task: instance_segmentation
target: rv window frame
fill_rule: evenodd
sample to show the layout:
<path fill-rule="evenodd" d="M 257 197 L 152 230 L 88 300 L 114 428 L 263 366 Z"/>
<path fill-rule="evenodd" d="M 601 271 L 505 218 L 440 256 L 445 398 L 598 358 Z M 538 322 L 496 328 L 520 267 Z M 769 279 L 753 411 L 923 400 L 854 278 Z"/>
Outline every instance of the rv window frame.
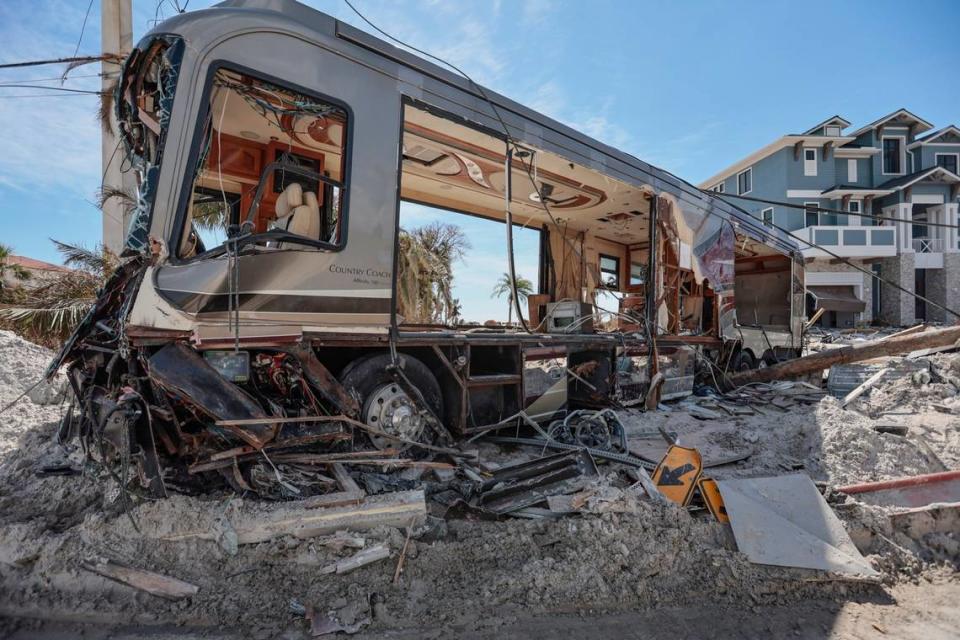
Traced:
<path fill-rule="evenodd" d="M 342 201 L 340 211 L 340 232 L 338 242 L 334 243 L 313 240 L 290 234 L 282 240 L 303 246 L 295 248 L 286 248 L 282 251 L 312 251 L 316 249 L 328 253 L 336 253 L 344 250 L 348 244 L 349 216 L 352 171 L 354 126 L 355 116 L 353 109 L 345 101 L 275 76 L 228 60 L 219 59 L 211 62 L 207 71 L 200 100 L 201 110 L 197 115 L 188 154 L 184 177 L 180 190 L 177 212 L 174 218 L 173 233 L 168 237 L 169 254 L 168 263 L 173 265 L 188 264 L 204 259 L 210 259 L 214 251 L 224 245 L 208 249 L 204 253 L 186 258 L 180 256 L 180 241 L 186 222 L 187 206 L 192 196 L 197 167 L 203 142 L 204 128 L 202 124 L 208 117 L 212 117 L 212 107 L 210 100 L 216 74 L 222 69 L 246 75 L 255 80 L 266 82 L 333 105 L 344 110 L 347 116 L 343 152 Z M 269 240 L 269 232 L 251 234 Z"/>

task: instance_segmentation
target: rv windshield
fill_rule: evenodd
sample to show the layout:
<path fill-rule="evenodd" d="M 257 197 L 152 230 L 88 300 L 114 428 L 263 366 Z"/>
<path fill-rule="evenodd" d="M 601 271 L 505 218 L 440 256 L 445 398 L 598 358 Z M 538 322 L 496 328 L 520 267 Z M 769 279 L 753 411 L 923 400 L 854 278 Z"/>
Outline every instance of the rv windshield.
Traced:
<path fill-rule="evenodd" d="M 222 252 L 223 241 L 240 233 L 252 235 L 246 242 L 260 251 L 333 249 L 341 245 L 342 211 L 345 195 L 348 114 L 344 107 L 240 72 L 222 69 L 216 72 L 209 90 L 201 144 L 196 151 L 190 198 L 180 227 L 178 253 L 181 259 Z"/>

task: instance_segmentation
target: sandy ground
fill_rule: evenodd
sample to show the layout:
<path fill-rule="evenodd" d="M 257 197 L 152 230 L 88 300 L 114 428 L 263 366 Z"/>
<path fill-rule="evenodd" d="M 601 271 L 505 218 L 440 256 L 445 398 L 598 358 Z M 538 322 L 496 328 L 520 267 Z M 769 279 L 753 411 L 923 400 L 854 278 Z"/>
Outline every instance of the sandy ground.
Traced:
<path fill-rule="evenodd" d="M 37 474 L 44 466 L 65 461 L 82 465 L 81 455 L 55 444 L 58 398 L 56 386 L 39 388 L 0 417 L 0 638 L 217 638 L 309 638 L 302 614 L 291 612 L 291 602 L 336 612 L 341 620 L 370 622 L 356 637 L 427 638 L 667 637 L 948 638 L 957 637 L 960 552 L 957 531 L 897 531 L 888 523 L 887 509 L 827 493 L 856 546 L 883 576 L 879 584 L 834 580 L 816 572 L 751 564 L 737 549 L 728 528 L 704 513 L 627 498 L 594 513 L 552 521 L 511 519 L 500 522 L 435 520 L 411 542 L 401 580 L 394 585 L 393 572 L 405 536 L 393 528 L 364 533 L 367 543 L 384 542 L 392 549 L 392 558 L 343 575 L 320 575 L 317 569 L 351 552 L 333 549 L 322 541 L 284 538 L 231 550 L 212 541 L 153 542 L 148 534 L 197 512 L 228 515 L 236 496 L 178 497 L 140 505 L 125 515 L 109 483 L 87 464 L 79 477 Z M 802 471 L 819 481 L 839 485 L 960 467 L 960 443 L 955 418 L 929 407 L 958 402 L 956 390 L 946 383 L 915 384 L 908 379 L 891 382 L 844 410 L 833 397 L 786 411 L 763 405 L 754 414 L 703 421 L 693 418 L 680 402 L 654 413 L 624 412 L 632 447 L 653 455 L 665 445 L 647 435 L 657 425 L 677 433 L 682 444 L 699 447 L 708 461 L 750 452 L 746 460 L 710 469 L 714 478 L 763 476 Z M 80 567 L 81 561 L 96 555 L 187 580 L 201 588 L 195 597 L 171 603 L 93 575 Z M 0 407 L 15 398 L 38 377 L 50 354 L 0 331 Z M 893 419 L 910 427 L 906 437 L 875 432 L 873 425 Z M 943 370 L 960 370 L 960 354 L 933 356 Z"/>

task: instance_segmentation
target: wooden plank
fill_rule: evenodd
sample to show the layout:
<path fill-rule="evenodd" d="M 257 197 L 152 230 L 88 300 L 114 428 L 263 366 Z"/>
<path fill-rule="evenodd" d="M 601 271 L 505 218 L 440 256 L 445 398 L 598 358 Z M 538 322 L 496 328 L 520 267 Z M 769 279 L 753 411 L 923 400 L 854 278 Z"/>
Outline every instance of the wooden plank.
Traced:
<path fill-rule="evenodd" d="M 178 579 L 152 572 L 128 567 L 109 560 L 101 559 L 80 564 L 83 569 L 156 596 L 171 600 L 178 600 L 195 595 L 200 590 L 197 586 Z"/>
<path fill-rule="evenodd" d="M 243 509 L 229 518 L 236 533 L 239 544 L 255 544 L 286 535 L 290 535 L 305 539 L 346 530 L 359 531 L 385 526 L 398 527 L 417 526 L 423 523 L 426 517 L 426 504 L 423 490 L 394 492 L 365 498 L 358 504 L 316 509 L 301 502 L 283 503 L 271 509 L 257 508 Z M 178 531 L 174 522 L 173 531 L 158 537 L 162 540 L 171 541 L 190 539 L 215 540 L 217 535 L 212 526 L 201 530 Z"/>
<path fill-rule="evenodd" d="M 951 326 L 943 329 L 925 331 L 818 352 L 804 357 L 779 363 L 765 368 L 738 373 L 730 376 L 730 385 L 739 386 L 754 382 L 770 382 L 826 369 L 833 365 L 857 362 L 883 356 L 896 355 L 929 348 L 955 345 L 960 338 L 960 326 Z"/>

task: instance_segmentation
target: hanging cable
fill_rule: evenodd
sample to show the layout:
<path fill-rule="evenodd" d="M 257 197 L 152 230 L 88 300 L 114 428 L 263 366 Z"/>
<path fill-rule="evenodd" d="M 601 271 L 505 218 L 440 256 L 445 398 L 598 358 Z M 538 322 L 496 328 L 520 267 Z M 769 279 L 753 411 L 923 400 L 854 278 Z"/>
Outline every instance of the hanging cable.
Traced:
<path fill-rule="evenodd" d="M 852 215 L 879 220 L 912 224 L 931 227 L 939 227 L 955 229 L 960 228 L 956 225 L 923 221 L 915 221 L 911 219 L 906 219 L 887 216 L 846 211 L 836 209 L 804 205 L 793 203 L 764 199 L 742 195 L 706 191 L 714 196 L 731 197 L 751 201 L 810 211 L 832 213 L 840 215 Z"/>
<path fill-rule="evenodd" d="M 36 89 L 70 93 L 95 95 L 99 96 L 102 92 L 87 90 L 73 89 L 62 87 L 27 84 L 4 84 L 1 88 L 13 88 Z"/>
<path fill-rule="evenodd" d="M 509 132 L 509 128 L 503 119 L 498 108 L 483 88 L 466 73 L 454 64 L 411 45 L 387 33 L 372 22 L 356 8 L 350 0 L 344 0 L 345 4 L 362 20 L 377 32 L 392 41 L 452 69 L 467 80 L 488 104 L 503 130 L 509 144 L 518 147 Z M 903 292 L 922 300 L 960 319 L 960 313 L 929 300 L 897 284 L 858 266 L 827 249 L 797 236 L 783 228 L 771 223 L 770 226 L 809 246 L 823 251 L 832 257 L 875 279 L 886 283 Z M 539 198 L 541 206 L 556 228 L 560 231 L 565 242 L 583 262 L 583 255 L 563 232 L 561 225 L 553 215 L 533 174 L 532 163 L 528 164 L 520 157 L 519 162 L 526 172 Z M 752 219 L 756 217 L 737 205 L 725 200 L 719 200 Z M 690 185 L 698 193 L 713 197 L 720 195 L 727 195 L 696 188 Z M 720 218 L 729 225 L 731 220 L 707 208 L 706 213 Z M 661 170 L 665 174 L 684 184 L 690 184 L 666 170 Z M 655 219 L 657 212 L 651 207 L 650 224 L 656 224 Z M 774 204 L 803 208 L 803 205 L 772 202 Z M 930 223 L 929 226 L 950 226 Z M 851 212 L 834 211 L 847 215 Z M 654 177 L 648 170 L 643 172 Z M 625 154 L 637 160 L 636 156 Z M 897 220 L 901 222 L 913 222 L 904 220 Z"/>
<path fill-rule="evenodd" d="M 90 0 L 84 16 L 81 28 L 79 37 L 75 49 L 74 56 L 77 56 L 79 49 L 81 45 L 87 23 L 94 0 Z"/>
<path fill-rule="evenodd" d="M 513 138 L 496 104 L 488 95 L 482 86 L 477 83 L 465 72 L 456 65 L 396 38 L 373 23 L 352 4 L 351 0 L 344 0 L 345 4 L 364 22 L 387 39 L 450 68 L 467 80 L 489 106 L 503 131 L 508 145 L 517 151 L 522 149 Z M 565 242 L 583 263 L 583 255 L 568 238 L 547 204 L 547 200 L 537 183 L 532 167 L 532 161 L 529 165 L 518 155 L 519 162 L 524 169 L 538 197 L 539 203 L 543 208 L 550 220 L 560 233 Z M 526 331 L 530 332 L 526 322 L 520 314 L 518 306 L 518 313 L 522 325 Z M 513 261 L 512 244 L 508 249 L 511 253 L 509 259 Z M 509 180 L 510 170 L 505 177 Z M 651 224 L 653 223 L 651 214 Z"/>
<path fill-rule="evenodd" d="M 66 63 L 85 63 L 101 61 L 112 61 L 117 62 L 121 60 L 120 56 L 113 54 L 105 54 L 97 56 L 78 56 L 54 59 L 50 59 L 0 64 L 0 69 L 11 68 L 15 68 Z"/>

